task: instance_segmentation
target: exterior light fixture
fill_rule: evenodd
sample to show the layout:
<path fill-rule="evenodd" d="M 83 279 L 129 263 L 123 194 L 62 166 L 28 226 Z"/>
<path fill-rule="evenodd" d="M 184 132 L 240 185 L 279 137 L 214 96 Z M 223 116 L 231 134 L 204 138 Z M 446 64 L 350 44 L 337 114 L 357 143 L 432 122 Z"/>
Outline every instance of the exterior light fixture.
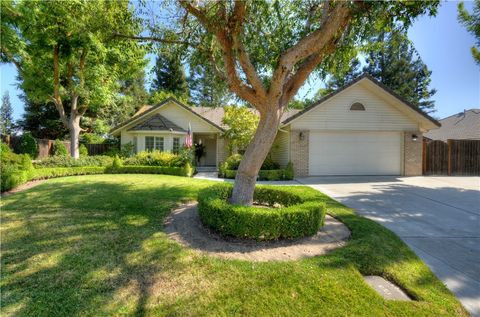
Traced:
<path fill-rule="evenodd" d="M 412 134 L 412 141 L 417 141 L 418 137 L 416 134 Z"/>
<path fill-rule="evenodd" d="M 300 132 L 299 134 L 299 138 L 300 140 L 304 140 L 304 136 L 305 138 L 304 133 L 305 132 Z"/>

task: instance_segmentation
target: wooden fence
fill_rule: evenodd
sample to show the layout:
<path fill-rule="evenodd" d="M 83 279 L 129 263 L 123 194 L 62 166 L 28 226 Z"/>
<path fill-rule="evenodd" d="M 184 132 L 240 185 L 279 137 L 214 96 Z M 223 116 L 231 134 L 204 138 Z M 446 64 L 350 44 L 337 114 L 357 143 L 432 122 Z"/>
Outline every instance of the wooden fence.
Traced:
<path fill-rule="evenodd" d="M 109 144 L 103 143 L 105 144 L 85 144 L 86 147 L 89 155 L 101 155 L 111 150 L 115 150 L 119 149 L 119 145 L 115 144 Z"/>
<path fill-rule="evenodd" d="M 423 147 L 423 175 L 463 175 L 467 176 L 472 175 L 480 175 L 480 140 L 449 140 L 445 142 L 437 140 L 433 141 L 428 141 L 424 140 Z"/>

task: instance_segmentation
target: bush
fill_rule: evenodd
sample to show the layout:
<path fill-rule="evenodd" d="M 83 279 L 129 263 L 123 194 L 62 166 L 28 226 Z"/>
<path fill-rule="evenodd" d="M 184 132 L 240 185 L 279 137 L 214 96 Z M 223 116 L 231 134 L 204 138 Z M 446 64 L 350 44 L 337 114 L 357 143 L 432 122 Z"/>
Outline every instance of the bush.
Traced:
<path fill-rule="evenodd" d="M 124 165 L 149 166 L 179 167 L 181 167 L 185 165 L 182 158 L 177 155 L 173 154 L 169 152 L 153 151 L 149 152 L 150 151 L 143 151 L 136 154 L 135 156 L 128 158 L 124 161 Z"/>
<path fill-rule="evenodd" d="M 119 168 L 123 166 L 123 162 L 122 161 L 117 154 L 114 159 L 112 163 L 112 168 L 117 169 L 115 168 Z"/>
<path fill-rule="evenodd" d="M 270 156 L 267 156 L 267 157 L 264 161 L 261 167 L 261 170 L 275 170 L 280 169 L 280 165 L 278 163 L 274 162 Z"/>
<path fill-rule="evenodd" d="M 260 170 L 258 174 L 258 180 L 276 181 L 285 180 L 293 180 L 293 166 L 291 167 L 291 171 L 287 169 L 288 165 L 286 169 L 266 170 Z M 236 175 L 237 171 L 235 170 L 225 170 L 221 164 L 219 171 L 219 177 L 223 177 L 229 179 L 234 179 Z"/>
<path fill-rule="evenodd" d="M 183 172 L 184 176 L 190 177 L 193 176 L 194 172 L 194 168 L 192 166 L 188 161 L 184 166 L 183 168 Z"/>
<path fill-rule="evenodd" d="M 38 148 L 36 139 L 29 133 L 24 133 L 21 137 L 19 142 L 18 149 L 19 153 L 27 154 L 33 159 L 37 158 L 38 152 Z"/>
<path fill-rule="evenodd" d="M 120 156 L 124 158 L 126 158 L 131 157 L 134 153 L 134 144 L 131 142 L 127 142 L 129 143 L 123 144 L 121 145 Z M 119 153 L 115 153 L 115 155 L 117 154 Z"/>
<path fill-rule="evenodd" d="M 54 141 L 53 148 L 53 155 L 56 156 L 68 156 L 68 152 L 66 147 L 64 143 L 61 141 L 57 139 Z"/>
<path fill-rule="evenodd" d="M 113 161 L 113 158 L 108 156 L 90 156 L 82 157 L 75 159 L 70 157 L 62 156 L 54 156 L 45 158 L 38 162 L 34 163 L 36 168 L 64 167 L 70 167 L 93 166 L 103 166 L 103 167 L 111 165 Z"/>
<path fill-rule="evenodd" d="M 3 192 L 11 189 L 28 181 L 31 176 L 33 170 L 33 166 L 29 155 L 25 154 L 21 155 L 13 153 L 8 146 L 2 143 L 1 145 L 0 160 L 1 179 L 0 186 L 0 191 Z"/>
<path fill-rule="evenodd" d="M 302 191 L 292 187 L 273 188 L 268 186 L 256 186 L 254 194 L 254 201 L 264 207 L 232 205 L 228 202 L 232 191 L 232 184 L 219 184 L 200 190 L 198 197 L 198 207 L 200 219 L 204 225 L 224 235 L 245 238 L 250 238 L 258 240 L 268 240 L 286 238 L 297 238 L 315 234 L 324 223 L 325 211 L 325 205 L 315 196 L 303 196 Z"/>
<path fill-rule="evenodd" d="M 293 180 L 294 178 L 294 174 L 293 163 L 290 161 L 289 161 L 285 169 L 284 174 L 284 179 L 289 180 Z"/>
<path fill-rule="evenodd" d="M 67 167 L 47 168 L 35 169 L 32 173 L 31 180 L 35 180 L 52 178 L 59 177 L 69 176 L 82 175 L 101 174 L 105 173 L 105 167 L 91 166 L 78 166 L 76 167 Z"/>
<path fill-rule="evenodd" d="M 180 176 L 186 176 L 184 168 L 180 167 L 175 167 L 153 166 L 124 166 L 115 168 L 112 166 L 106 169 L 106 173 L 117 174 L 129 174 L 133 173 L 142 174 L 160 174 Z"/>
<path fill-rule="evenodd" d="M 88 155 L 88 151 L 87 147 L 83 144 L 82 143 L 79 147 L 79 153 L 81 157 L 89 156 Z"/>
<path fill-rule="evenodd" d="M 229 170 L 238 170 L 238 168 L 242 159 L 243 158 L 241 154 L 235 154 L 233 155 L 232 155 L 226 159 L 223 165 L 224 169 Z M 268 156 L 263 163 L 261 167 L 261 170 L 275 170 L 280 168 L 280 165 L 272 160 L 271 157 Z"/>

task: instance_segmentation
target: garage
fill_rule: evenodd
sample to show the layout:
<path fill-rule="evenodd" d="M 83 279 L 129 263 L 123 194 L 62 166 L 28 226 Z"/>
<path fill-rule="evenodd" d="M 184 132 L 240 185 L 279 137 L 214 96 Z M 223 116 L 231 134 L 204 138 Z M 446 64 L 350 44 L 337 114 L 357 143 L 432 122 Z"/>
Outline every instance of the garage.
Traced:
<path fill-rule="evenodd" d="M 402 175 L 402 134 L 398 132 L 381 132 L 377 131 L 373 132 L 317 132 L 311 131 L 309 143 L 309 175 Z"/>

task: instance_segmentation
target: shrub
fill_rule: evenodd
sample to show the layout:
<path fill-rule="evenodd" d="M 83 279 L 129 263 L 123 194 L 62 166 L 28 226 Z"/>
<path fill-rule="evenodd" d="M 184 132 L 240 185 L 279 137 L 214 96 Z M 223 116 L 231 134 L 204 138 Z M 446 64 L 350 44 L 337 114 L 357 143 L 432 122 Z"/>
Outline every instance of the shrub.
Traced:
<path fill-rule="evenodd" d="M 70 157 L 62 156 L 54 156 L 45 158 L 38 162 L 34 163 L 36 168 L 64 167 L 69 167 L 92 166 L 108 166 L 112 164 L 114 158 L 107 156 L 90 156 L 82 157 L 75 159 Z"/>
<path fill-rule="evenodd" d="M 68 156 L 68 152 L 66 147 L 64 143 L 61 141 L 57 139 L 54 141 L 53 148 L 53 155 L 56 156 Z"/>
<path fill-rule="evenodd" d="M 278 163 L 274 162 L 270 156 L 267 156 L 263 163 L 261 167 L 261 170 L 275 170 L 280 169 L 280 165 Z"/>
<path fill-rule="evenodd" d="M 103 137 L 93 133 L 83 133 L 81 136 L 81 141 L 88 144 L 100 144 L 104 143 L 105 139 Z"/>
<path fill-rule="evenodd" d="M 184 168 L 180 167 L 175 167 L 153 166 L 124 166 L 116 168 L 112 166 L 107 168 L 105 171 L 106 173 L 117 174 L 128 174 L 132 173 L 143 174 L 160 174 L 180 176 L 186 176 Z"/>
<path fill-rule="evenodd" d="M 37 142 L 33 136 L 29 133 L 24 133 L 21 137 L 19 142 L 18 149 L 19 153 L 22 153 L 27 154 L 33 159 L 37 158 L 38 153 L 38 149 Z"/>
<path fill-rule="evenodd" d="M 134 145 L 132 142 L 128 142 L 128 143 L 121 145 L 120 156 L 124 158 L 127 158 L 133 155 L 134 153 Z M 115 155 L 118 154 L 117 152 Z"/>
<path fill-rule="evenodd" d="M 89 156 L 88 155 L 88 151 L 87 147 L 83 144 L 82 143 L 79 147 L 79 153 L 81 157 Z"/>
<path fill-rule="evenodd" d="M 188 161 L 184 166 L 183 168 L 183 172 L 184 176 L 190 177 L 193 176 L 194 172 L 194 170 L 192 166 Z"/>
<path fill-rule="evenodd" d="M 277 169 L 275 170 L 260 170 L 258 174 L 258 180 L 276 181 L 283 180 L 292 180 L 293 178 L 293 172 L 291 173 L 286 169 Z M 225 170 L 222 165 L 221 165 L 219 169 L 219 177 L 223 177 L 229 179 L 234 179 L 236 175 L 237 171 L 235 170 Z"/>
<path fill-rule="evenodd" d="M 198 197 L 198 207 L 200 219 L 204 225 L 224 235 L 261 240 L 268 240 L 284 238 L 297 238 L 315 234 L 324 223 L 325 211 L 325 205 L 317 197 L 307 196 L 302 196 L 302 192 L 292 187 L 273 188 L 268 186 L 256 186 L 254 194 L 254 201 L 266 207 L 233 205 L 228 202 L 232 191 L 232 184 L 219 184 L 200 190 Z M 276 209 L 271 206 L 278 206 Z"/>
<path fill-rule="evenodd" d="M 112 163 L 112 168 L 116 169 L 121 167 L 123 166 L 123 162 L 122 161 L 117 154 L 114 159 Z"/>
<path fill-rule="evenodd" d="M 148 152 L 150 151 L 143 151 L 136 154 L 135 156 L 128 158 L 124 161 L 124 165 L 149 166 L 179 167 L 184 166 L 184 162 L 180 159 L 178 155 L 173 154 L 169 152 L 154 151 Z"/>
<path fill-rule="evenodd" d="M 225 168 L 228 170 L 237 170 L 239 166 L 242 159 L 242 155 L 238 154 L 236 154 L 229 156 L 225 161 Z"/>
<path fill-rule="evenodd" d="M 32 173 L 31 180 L 45 179 L 58 177 L 69 176 L 82 175 L 101 174 L 105 173 L 105 167 L 91 166 L 79 166 L 75 167 L 67 167 L 47 168 L 35 169 Z"/>
<path fill-rule="evenodd" d="M 8 146 L 2 143 L 1 147 L 0 158 L 0 164 L 1 176 L 0 189 L 2 192 L 11 189 L 28 181 L 31 176 L 33 170 L 33 166 L 29 155 L 25 154 L 21 155 L 13 153 Z"/>
<path fill-rule="evenodd" d="M 289 180 L 293 180 L 294 178 L 294 174 L 293 163 L 290 161 L 289 161 L 285 169 L 284 174 L 284 179 Z"/>

